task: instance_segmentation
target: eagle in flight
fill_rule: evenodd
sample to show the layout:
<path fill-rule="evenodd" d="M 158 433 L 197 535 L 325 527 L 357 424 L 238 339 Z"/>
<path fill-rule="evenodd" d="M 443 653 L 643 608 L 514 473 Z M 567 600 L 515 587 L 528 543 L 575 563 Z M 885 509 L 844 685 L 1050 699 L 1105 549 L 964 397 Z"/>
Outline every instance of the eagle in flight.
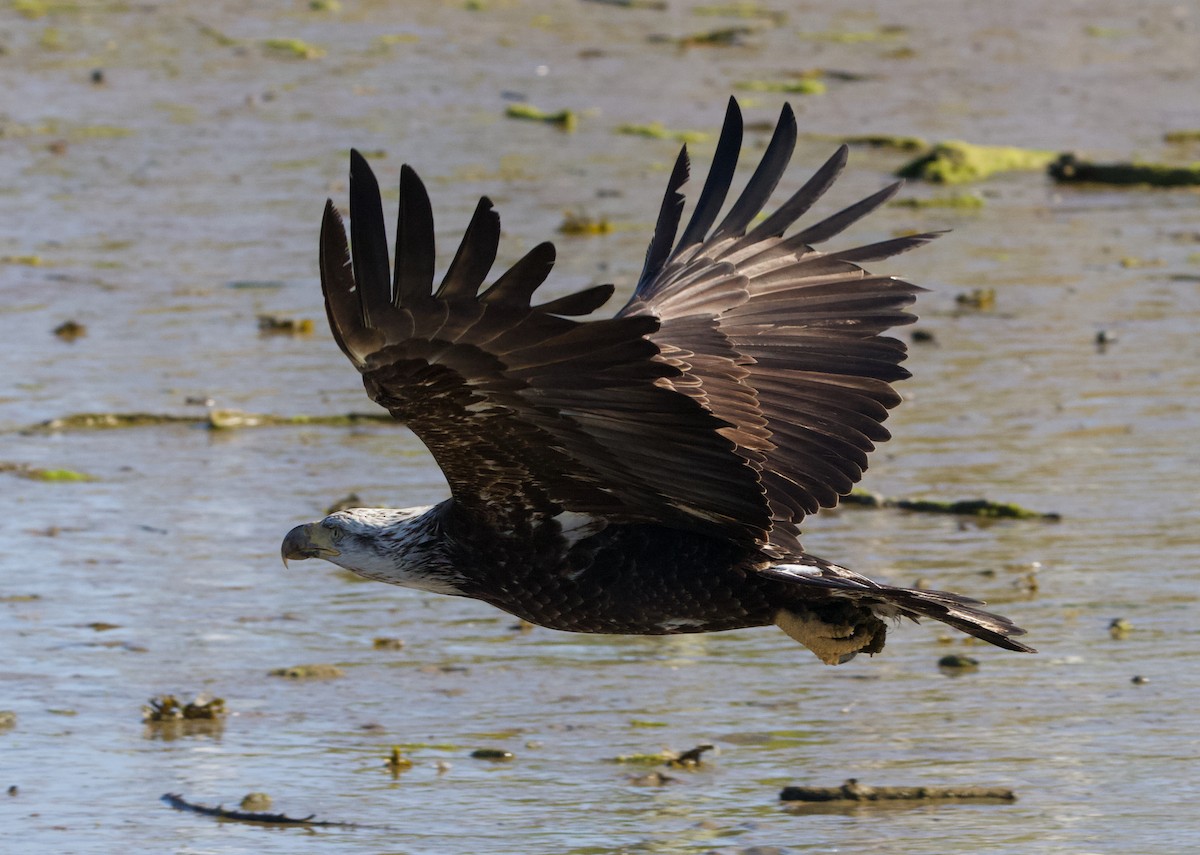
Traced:
<path fill-rule="evenodd" d="M 905 345 L 885 331 L 916 319 L 905 310 L 923 288 L 860 267 L 924 244 L 935 234 L 912 235 L 828 253 L 813 249 L 888 201 L 899 183 L 787 236 L 786 232 L 830 187 L 848 159 L 844 146 L 781 206 L 757 220 L 788 165 L 798 136 L 793 111 L 786 105 L 766 151 L 744 190 L 720 220 L 742 145 L 743 124 L 738 104 L 731 98 L 710 171 L 690 219 L 677 240 L 690 164 L 684 147 L 675 163 L 638 282 L 628 302 L 609 319 L 577 320 L 606 304 L 615 288 L 605 283 L 535 305 L 532 299 L 556 260 L 553 244 L 542 242 L 484 288 L 499 247 L 500 221 L 489 198 L 481 198 L 454 257 L 435 290 L 434 228 L 429 196 L 414 170 L 401 167 L 394 269 L 391 265 L 378 182 L 358 151 L 350 157 L 350 238 L 332 201 L 327 201 L 320 237 L 320 271 L 328 318 L 336 342 L 362 375 L 367 393 L 424 441 L 447 479 L 452 497 L 428 508 L 343 510 L 289 531 L 281 547 L 284 559 L 323 558 L 365 577 L 429 591 L 483 600 L 533 624 L 567 631 L 653 635 L 717 631 L 774 624 L 830 665 L 882 650 L 890 619 L 930 617 L 1005 649 L 1034 652 L 1016 639 L 1025 631 L 964 595 L 884 585 L 803 550 L 797 529 L 804 516 L 835 505 L 862 475 L 870 450 L 890 436 L 881 424 L 900 398 L 890 384 L 904 378 Z"/>

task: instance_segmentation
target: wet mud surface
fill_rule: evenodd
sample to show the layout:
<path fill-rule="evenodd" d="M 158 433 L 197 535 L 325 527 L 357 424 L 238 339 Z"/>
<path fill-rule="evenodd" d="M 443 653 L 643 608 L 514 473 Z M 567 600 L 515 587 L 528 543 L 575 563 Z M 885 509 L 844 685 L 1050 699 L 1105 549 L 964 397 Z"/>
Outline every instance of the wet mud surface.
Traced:
<path fill-rule="evenodd" d="M 344 204 L 348 149 L 367 152 L 386 188 L 410 162 L 430 186 L 444 266 L 481 193 L 494 199 L 503 219 L 502 264 L 551 237 L 560 250 L 546 298 L 606 280 L 631 289 L 681 135 L 703 170 L 730 93 L 743 99 L 755 149 L 786 98 L 796 107 L 803 135 L 782 199 L 846 137 L 920 138 L 1075 154 L 1093 162 L 1195 163 L 1198 14 L 1185 5 L 1076 4 L 1047 17 L 1043 4 L 755 4 L 547 2 L 339 2 L 75 4 L 31 0 L 7 5 L 0 24 L 0 329 L 5 369 L 0 376 L 0 645 L 0 850 L 17 852 L 388 853 L 1110 852 L 1189 851 L 1200 839 L 1195 813 L 1200 432 L 1200 199 L 1194 190 L 1057 185 L 1042 170 L 1008 171 L 949 189 L 918 181 L 843 240 L 866 243 L 911 230 L 954 230 L 886 268 L 925 286 L 901 406 L 862 486 L 883 496 L 953 502 L 983 499 L 1061 516 L 1057 522 L 848 507 L 806 522 L 808 548 L 870 575 L 979 595 L 1029 629 L 1036 658 L 969 644 L 935 626 L 903 626 L 880 656 L 828 669 L 772 627 L 693 638 L 586 637 L 528 628 L 484 605 L 363 582 L 320 562 L 280 566 L 281 536 L 353 491 L 368 505 L 421 505 L 442 499 L 446 486 L 417 440 L 403 428 L 346 414 L 378 414 L 326 331 L 316 270 L 318 225 L 326 196 Z M 783 786 L 834 787 L 851 777 L 878 787 L 1011 788 L 1015 803 L 913 804 L 789 813 L 777 799 Z M 855 145 L 849 169 L 821 211 L 827 214 L 881 187 L 916 154 L 905 145 Z M 168 792 L 192 804 L 346 824 L 270 828 L 167 807 Z M 143 721 L 142 706 L 172 694 L 182 704 L 222 698 L 219 716 Z M 78 414 L 150 414 L 109 425 L 44 424 Z M 701 764 L 668 766 L 669 757 L 706 744 Z M 570 122 L 509 116 L 518 103 Z M 946 656 L 975 660 L 971 668 L 938 668 Z M 662 754 L 659 766 L 610 762 Z M 564 233 L 564 222 L 605 223 Z"/>

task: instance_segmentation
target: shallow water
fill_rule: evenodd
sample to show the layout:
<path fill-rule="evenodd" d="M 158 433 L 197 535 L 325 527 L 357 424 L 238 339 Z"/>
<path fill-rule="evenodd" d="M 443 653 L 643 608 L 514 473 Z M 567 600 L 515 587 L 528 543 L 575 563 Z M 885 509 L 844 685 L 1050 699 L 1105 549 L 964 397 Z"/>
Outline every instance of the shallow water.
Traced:
<path fill-rule="evenodd" d="M 1200 220 L 1196 193 L 1057 189 L 1039 174 L 1011 174 L 979 185 L 987 204 L 976 213 L 886 208 L 847 238 L 864 243 L 909 227 L 955 231 L 887 268 L 932 288 L 917 307 L 937 344 L 914 346 L 891 441 L 876 454 L 864 486 L 888 495 L 1000 499 L 1063 515 L 1062 523 L 973 523 L 943 517 L 846 509 L 808 521 L 805 542 L 815 552 L 901 583 L 919 578 L 985 598 L 1030 630 L 1036 658 L 962 643 L 932 626 L 899 628 L 882 656 L 829 670 L 774 629 L 664 639 L 515 632 L 512 619 L 479 604 L 362 582 L 319 562 L 279 566 L 281 535 L 353 490 L 370 504 L 426 505 L 445 494 L 440 475 L 411 433 L 392 425 L 272 427 L 216 432 L 181 424 L 105 431 L 22 432 L 28 425 L 76 412 L 205 413 L 187 397 L 212 398 L 218 407 L 282 415 L 371 412 L 354 374 L 325 332 L 316 273 L 316 236 L 324 197 L 344 203 L 347 149 L 369 151 L 385 185 L 410 161 L 431 186 L 444 260 L 482 192 L 504 215 L 503 263 L 554 232 L 567 209 L 610 218 L 620 227 L 608 236 L 558 239 L 560 262 L 547 292 L 635 278 L 675 144 L 613 134 L 625 121 L 715 131 L 733 84 L 817 66 L 869 75 L 794 101 L 804 131 L 831 135 L 882 132 L 1078 151 L 1099 158 L 1197 160 L 1198 149 L 1161 143 L 1164 130 L 1200 127 L 1196 13 L 1185 5 L 1076 4 L 1045 20 L 1041 4 L 1020 2 L 948 15 L 942 3 L 808 5 L 780 20 L 711 18 L 686 1 L 656 12 L 591 3 L 344 3 L 341 12 L 311 12 L 307 4 L 158 4 L 55 6 L 42 16 L 8 13 L 0 33 L 0 193 L 6 212 L 0 244 L 3 463 L 86 472 L 93 481 L 49 484 L 2 473 L 6 548 L 0 560 L 0 707 L 18 718 L 0 737 L 1 851 L 236 853 L 996 852 L 1185 852 L 1200 845 L 1196 806 L 1200 444 Z M 790 813 L 776 799 L 784 784 L 834 785 L 851 776 L 870 784 L 1012 786 L 1017 803 Z M 173 811 L 157 800 L 165 792 L 228 808 L 254 790 L 272 794 L 276 811 L 357 825 L 316 831 L 264 829 Z M 231 713 L 219 727 L 170 730 L 141 724 L 140 704 L 164 693 L 223 696 Z M 660 789 L 631 784 L 644 770 L 607 759 L 707 742 L 719 751 Z M 903 155 L 857 150 L 827 212 L 883 185 Z M 502 118 L 507 93 L 584 112 L 575 134 Z M 646 39 L 728 26 L 754 27 L 741 47 L 681 49 Z M 286 682 L 269 670 L 308 662 L 337 663 L 347 676 L 326 682 Z M 317 320 L 312 336 L 260 336 L 260 313 Z M 305 61 L 263 48 L 261 39 L 300 38 L 328 52 Z M 802 141 L 789 188 L 824 159 L 832 144 Z M 978 657 L 979 671 L 950 679 L 935 664 L 949 651 Z M 959 312 L 955 295 L 994 287 L 995 310 Z M 773 119 L 782 96 L 745 94 L 749 120 Z M 383 762 L 398 743 L 416 765 L 393 779 Z M 517 758 L 499 765 L 468 757 L 475 747 L 508 748 Z M 50 333 L 66 319 L 87 325 L 73 344 Z M 1109 638 L 1115 617 L 1133 624 L 1128 639 Z M 378 636 L 403 639 L 402 650 L 375 650 Z M 1102 353 L 1092 343 L 1099 329 L 1116 340 Z M 699 173 L 712 143 L 693 146 Z"/>

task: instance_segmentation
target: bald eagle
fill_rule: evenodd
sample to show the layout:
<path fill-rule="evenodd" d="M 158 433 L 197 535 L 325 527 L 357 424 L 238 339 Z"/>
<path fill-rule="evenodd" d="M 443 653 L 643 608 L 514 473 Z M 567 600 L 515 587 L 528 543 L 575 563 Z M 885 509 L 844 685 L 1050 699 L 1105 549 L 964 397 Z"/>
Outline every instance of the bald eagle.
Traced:
<path fill-rule="evenodd" d="M 378 182 L 357 150 L 350 157 L 350 243 L 332 200 L 326 204 L 320 239 L 320 274 L 332 336 L 363 377 L 367 394 L 422 439 L 447 478 L 452 497 L 428 508 L 343 510 L 289 531 L 281 547 L 284 560 L 318 557 L 379 581 L 484 601 L 534 624 L 567 631 L 653 635 L 717 631 L 775 624 L 830 665 L 883 649 L 889 619 L 930 617 L 1008 650 L 1034 652 L 1015 638 L 1025 631 L 960 594 L 887 586 L 803 551 L 798 526 L 804 516 L 835 505 L 861 476 L 870 450 L 890 436 L 881 424 L 900 399 L 890 384 L 906 377 L 904 343 L 883 334 L 916 318 L 904 310 L 923 289 L 896 278 L 869 274 L 860 266 L 921 246 L 936 234 L 907 236 L 829 253 L 813 249 L 889 200 L 897 183 L 789 236 L 784 234 L 830 187 L 848 159 L 844 146 L 783 204 L 758 221 L 789 161 L 798 135 L 793 111 L 785 105 L 769 145 L 744 190 L 719 221 L 741 148 L 744 122 L 731 98 L 712 165 L 690 219 L 677 241 L 689 168 L 686 146 L 675 162 L 639 280 L 628 302 L 609 319 L 575 320 L 605 305 L 615 288 L 603 284 L 535 305 L 532 299 L 556 260 L 553 244 L 540 243 L 485 288 L 497 252 L 501 224 L 490 200 L 481 198 L 454 257 L 435 291 L 434 229 L 429 196 L 413 168 L 401 167 L 394 272 L 391 266 Z"/>

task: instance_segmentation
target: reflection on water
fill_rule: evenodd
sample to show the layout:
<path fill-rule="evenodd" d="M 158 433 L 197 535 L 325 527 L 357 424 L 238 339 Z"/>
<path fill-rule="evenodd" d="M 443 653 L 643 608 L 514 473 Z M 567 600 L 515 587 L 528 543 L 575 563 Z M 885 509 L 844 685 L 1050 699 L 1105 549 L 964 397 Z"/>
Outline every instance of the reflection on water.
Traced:
<path fill-rule="evenodd" d="M 1039 4 L 1010 4 L 999 21 L 948 18 L 938 4 L 840 5 L 744 21 L 703 15 L 682 1 L 663 10 L 529 3 L 284 6 L 250 16 L 233 7 L 186 7 L 48 8 L 8 22 L 0 71 L 12 95 L 0 120 L 7 229 L 0 239 L 3 462 L 82 472 L 93 480 L 52 484 L 2 473 L 7 504 L 0 590 L 0 709 L 17 713 L 0 741 L 0 820 L 22 851 L 111 852 L 136 839 L 140 850 L 196 853 L 329 851 L 586 853 L 653 852 L 1051 852 L 1184 851 L 1195 846 L 1195 569 L 1200 563 L 1197 250 L 1194 194 L 1051 189 L 1040 175 L 1013 175 L 988 182 L 980 211 L 885 209 L 851 236 L 864 242 L 911 228 L 955 231 L 889 268 L 934 289 L 918 306 L 933 341 L 913 346 L 906 402 L 889 423 L 896 437 L 875 456 L 866 486 L 889 495 L 998 499 L 1064 515 L 1061 524 L 990 522 L 848 508 L 807 523 L 812 551 L 904 584 L 920 579 L 987 598 L 1029 628 L 1041 655 L 1024 658 L 945 636 L 940 626 L 899 628 L 884 655 L 829 670 L 773 629 L 676 638 L 587 637 L 520 628 L 487 606 L 360 582 L 316 562 L 281 568 L 281 534 L 353 490 L 367 503 L 417 505 L 440 500 L 446 487 L 411 433 L 388 425 L 274 427 L 213 432 L 185 425 L 23 435 L 26 425 L 75 412 L 202 413 L 189 396 L 231 409 L 286 415 L 373 411 L 325 330 L 314 262 L 321 202 L 344 198 L 346 149 L 379 150 L 381 176 L 411 161 L 430 182 L 443 251 L 466 223 L 478 193 L 492 194 L 505 219 L 504 261 L 551 235 L 568 209 L 619 223 L 608 236 L 562 239 L 552 292 L 636 275 L 674 144 L 612 134 L 622 121 L 716 130 L 725 97 L 738 82 L 820 67 L 866 76 L 796 100 L 804 130 L 825 133 L 896 132 L 1187 161 L 1197 153 L 1162 145 L 1160 133 L 1189 123 L 1196 20 L 1185 8 L 1168 27 L 1114 4 L 1091 4 L 1047 22 Z M 1012 786 L 1016 805 L 918 806 L 791 815 L 776 800 L 785 784 L 836 785 L 850 776 L 869 784 Z M 231 807 L 250 791 L 269 792 L 279 812 L 358 824 L 356 829 L 274 832 L 167 810 L 162 792 Z M 220 724 L 142 725 L 139 710 L 149 697 L 223 696 L 231 713 Z M 718 750 L 654 787 L 613 757 L 709 743 Z M 902 155 L 861 150 L 826 212 L 882 185 Z M 508 89 L 548 109 L 583 109 L 576 133 L 500 119 Z M 749 25 L 741 46 L 682 49 L 646 38 Z M 314 335 L 258 335 L 260 314 L 317 321 Z M 273 668 L 335 664 L 344 677 L 300 682 L 267 676 Z M 290 59 L 262 42 L 293 37 L 327 50 L 322 59 Z M 789 188 L 828 154 L 829 142 L 805 140 Z M 965 313 L 953 298 L 978 287 L 996 290 L 995 309 Z M 980 668 L 951 681 L 936 666 L 950 652 L 977 657 Z M 771 117 L 782 96 L 746 99 L 752 121 Z M 385 764 L 394 745 L 415 765 L 393 776 Z M 477 747 L 512 751 L 507 764 L 471 758 Z M 50 332 L 67 320 L 87 328 L 71 343 Z M 1132 626 L 1123 639 L 1108 634 L 1114 617 Z"/>

